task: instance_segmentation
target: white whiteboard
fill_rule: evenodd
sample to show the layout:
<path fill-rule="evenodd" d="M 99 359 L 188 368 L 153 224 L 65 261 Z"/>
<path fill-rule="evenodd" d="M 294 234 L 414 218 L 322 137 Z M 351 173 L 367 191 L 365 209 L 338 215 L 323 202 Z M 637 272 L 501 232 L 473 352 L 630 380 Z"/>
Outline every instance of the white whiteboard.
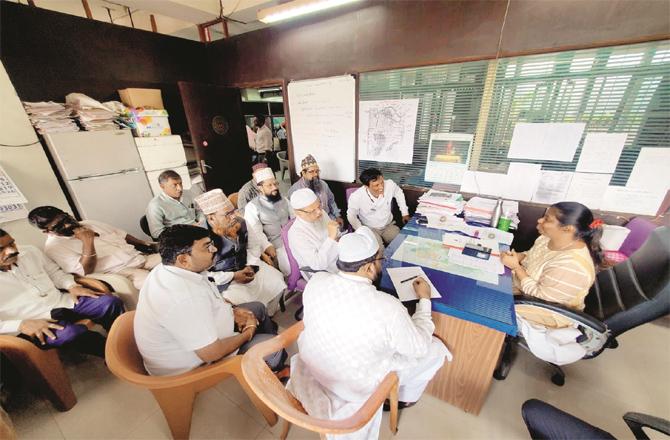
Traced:
<path fill-rule="evenodd" d="M 349 75 L 309 80 L 293 81 L 288 84 L 288 101 L 290 116 L 290 125 L 293 147 L 293 156 L 296 169 L 299 173 L 301 160 L 308 154 L 312 154 L 317 161 L 321 170 L 321 178 L 331 180 L 346 182 L 352 182 L 356 179 L 355 144 L 356 140 L 355 125 L 355 78 Z"/>

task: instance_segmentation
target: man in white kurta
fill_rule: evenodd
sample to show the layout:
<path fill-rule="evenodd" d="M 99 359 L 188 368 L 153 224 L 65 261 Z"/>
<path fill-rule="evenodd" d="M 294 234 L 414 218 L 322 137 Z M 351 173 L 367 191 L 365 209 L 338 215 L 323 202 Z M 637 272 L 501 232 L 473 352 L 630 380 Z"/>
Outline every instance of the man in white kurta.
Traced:
<path fill-rule="evenodd" d="M 290 203 L 296 215 L 296 220 L 288 232 L 288 239 L 289 247 L 300 268 L 306 268 L 310 270 L 301 270 L 302 275 L 307 281 L 311 276 L 313 272 L 326 271 L 333 273 L 337 273 L 336 263 L 338 255 L 339 223 L 331 219 L 322 208 L 320 199 L 311 189 L 303 188 L 295 191 L 291 196 Z"/>
<path fill-rule="evenodd" d="M 400 407 L 407 407 L 419 399 L 429 381 L 444 362 L 445 356 L 451 356 L 444 344 L 432 336 L 434 325 L 431 319 L 430 287 L 425 280 L 418 278 L 412 283 L 420 299 L 413 316 L 409 316 L 406 309 L 398 299 L 376 289 L 372 283 L 381 273 L 379 246 L 372 232 L 365 226 L 353 233 L 340 238 L 340 253 L 337 264 L 341 271 L 337 274 L 317 273 L 309 281 L 303 295 L 305 328 L 298 340 L 298 354 L 293 357 L 291 364 L 292 372 L 288 390 L 299 400 L 310 415 L 321 418 L 342 419 L 354 414 L 369 397 L 389 372 L 396 371 L 400 381 L 399 393 Z M 378 438 L 382 408 L 363 429 L 343 437 L 361 439 Z"/>
<path fill-rule="evenodd" d="M 360 179 L 363 185 L 350 195 L 348 202 L 347 219 L 353 228 L 357 229 L 362 225 L 369 227 L 375 234 L 381 246 L 387 245 L 397 236 L 400 231 L 399 227 L 394 222 L 391 207 L 392 200 L 395 198 L 401 213 L 404 222 L 408 221 L 410 217 L 404 194 L 402 190 L 396 183 L 389 179 L 384 179 L 382 174 L 378 169 L 370 168 L 361 173 Z"/>
<path fill-rule="evenodd" d="M 245 206 L 244 218 L 249 229 L 251 242 L 263 249 L 262 259 L 278 268 L 287 277 L 290 273 L 290 266 L 281 235 L 281 229 L 294 215 L 288 200 L 280 194 L 278 184 L 273 171 L 269 168 L 261 168 L 254 172 L 253 177 L 261 193 Z"/>
<path fill-rule="evenodd" d="M 196 202 L 205 215 L 210 229 L 213 234 L 212 239 L 214 244 L 217 248 L 213 266 L 210 270 L 210 274 L 214 279 L 219 290 L 227 300 L 236 305 L 256 301 L 260 302 L 267 308 L 267 312 L 271 317 L 277 311 L 280 299 L 286 288 L 282 273 L 260 259 L 262 251 L 257 243 L 249 243 L 248 232 L 244 219 L 239 217 L 233 205 L 226 196 L 221 189 L 215 189 L 196 197 Z"/>

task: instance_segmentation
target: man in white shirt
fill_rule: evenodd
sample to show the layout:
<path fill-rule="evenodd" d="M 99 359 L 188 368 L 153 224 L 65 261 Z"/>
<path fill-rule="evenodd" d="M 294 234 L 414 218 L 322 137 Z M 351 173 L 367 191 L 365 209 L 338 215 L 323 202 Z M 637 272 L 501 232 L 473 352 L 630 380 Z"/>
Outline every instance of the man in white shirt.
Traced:
<path fill-rule="evenodd" d="M 339 223 L 329 218 L 321 206 L 321 201 L 310 188 L 297 189 L 291 196 L 290 203 L 296 214 L 296 220 L 288 232 L 288 239 L 289 247 L 300 268 L 309 268 L 310 272 L 301 270 L 303 277 L 307 280 L 311 277 L 312 272 L 325 271 L 337 273 L 336 263 L 338 255 Z"/>
<path fill-rule="evenodd" d="M 276 266 L 287 277 L 290 272 L 290 267 L 281 236 L 281 229 L 294 215 L 288 200 L 280 194 L 278 184 L 273 171 L 269 168 L 261 168 L 254 173 L 254 178 L 261 194 L 246 205 L 244 215 L 245 220 L 250 232 L 250 241 L 255 243 L 256 239 L 265 255 L 270 258 L 265 262 Z M 261 255 L 262 259 L 266 260 L 265 256 Z"/>
<path fill-rule="evenodd" d="M 105 340 L 99 333 L 89 332 L 86 326 L 74 323 L 82 319 L 90 319 L 109 330 L 113 322 L 123 311 L 123 304 L 118 297 L 89 289 L 76 282 L 73 276 L 64 272 L 38 249 L 32 246 L 17 247 L 13 238 L 0 228 L 0 334 L 20 335 L 29 339 L 39 346 L 46 347 L 57 347 L 68 345 L 90 354 L 104 356 L 104 346 Z M 80 279 L 80 283 L 87 283 L 87 279 Z M 67 290 L 64 294 L 58 289 Z"/>
<path fill-rule="evenodd" d="M 343 225 L 343 220 L 341 217 L 340 210 L 335 201 L 335 198 L 327 183 L 320 178 L 320 168 L 314 157 L 309 153 L 301 162 L 301 178 L 291 186 L 288 192 L 289 199 L 293 193 L 298 190 L 304 188 L 309 188 L 317 195 L 321 203 L 321 207 L 331 219 L 335 220 L 341 225 Z"/>
<path fill-rule="evenodd" d="M 384 179 L 382 173 L 377 169 L 371 168 L 362 172 L 360 179 L 363 186 L 359 188 L 349 197 L 347 215 L 348 221 L 355 230 L 362 225 L 369 227 L 375 234 L 381 246 L 388 245 L 398 234 L 400 230 L 394 223 L 391 208 L 392 199 L 395 198 L 405 223 L 410 219 L 409 212 L 402 189 L 394 181 Z"/>
<path fill-rule="evenodd" d="M 339 241 L 338 274 L 322 272 L 315 274 L 309 281 L 303 294 L 304 316 L 304 330 L 298 338 L 298 354 L 291 359 L 291 378 L 287 388 L 302 404 L 308 414 L 318 418 L 341 419 L 350 416 L 362 406 L 389 372 L 394 371 L 399 375 L 399 408 L 409 407 L 419 399 L 428 383 L 450 354 L 442 342 L 432 336 L 434 325 L 431 318 L 430 286 L 423 278 L 416 278 L 412 283 L 419 300 L 414 315 L 410 317 L 407 310 L 397 298 L 377 290 L 372 283 L 381 275 L 382 251 L 375 237 L 368 227 L 361 226 L 356 232 L 343 236 Z M 369 424 L 360 430 L 344 437 L 362 439 L 377 438 L 381 419 L 381 407 Z"/>
<path fill-rule="evenodd" d="M 151 236 L 157 238 L 166 227 L 176 224 L 189 224 L 205 226 L 205 222 L 204 215 L 199 211 L 195 205 L 193 197 L 189 190 L 184 190 L 181 177 L 178 173 L 172 170 L 166 170 L 159 175 L 158 180 L 162 191 L 149 202 L 146 212 L 146 217 Z"/>
<path fill-rule="evenodd" d="M 285 292 L 286 286 L 282 273 L 259 258 L 262 252 L 257 241 L 250 244 L 246 222 L 238 214 L 233 205 L 225 195 L 221 189 L 214 189 L 196 197 L 196 202 L 207 218 L 212 240 L 217 249 L 210 273 L 225 299 L 234 304 L 240 304 L 255 301 L 261 302 L 266 308 L 269 315 L 273 316 L 278 308 L 280 299 Z"/>
<path fill-rule="evenodd" d="M 209 280 L 207 271 L 212 265 L 216 249 L 206 229 L 189 225 L 176 225 L 165 229 L 159 240 L 159 246 L 162 263 L 152 270 L 142 290 L 134 321 L 134 332 L 138 348 L 143 358 L 146 370 L 152 375 L 175 375 L 189 371 L 205 363 L 214 362 L 229 356 L 243 353 L 254 344 L 272 338 L 276 333 L 275 327 L 260 303 L 251 303 L 235 307 L 224 299 L 214 283 Z M 267 358 L 268 365 L 274 370 L 281 369 L 286 353 L 281 351 Z"/>
<path fill-rule="evenodd" d="M 266 117 L 263 115 L 256 115 L 254 123 L 257 129 L 256 131 L 254 151 L 259 154 L 260 159 L 268 152 L 273 150 L 273 139 L 272 132 L 266 124 Z"/>
<path fill-rule="evenodd" d="M 139 291 L 150 270 L 160 262 L 160 256 L 156 252 L 145 256 L 134 247 L 137 246 L 148 252 L 155 252 L 154 245 L 136 238 L 124 231 L 101 222 L 89 220 L 79 222 L 70 215 L 53 206 L 43 206 L 33 209 L 28 216 L 29 222 L 47 234 L 45 245 L 45 253 L 65 271 L 82 276 L 95 272 L 104 273 L 118 273 L 130 279 Z"/>

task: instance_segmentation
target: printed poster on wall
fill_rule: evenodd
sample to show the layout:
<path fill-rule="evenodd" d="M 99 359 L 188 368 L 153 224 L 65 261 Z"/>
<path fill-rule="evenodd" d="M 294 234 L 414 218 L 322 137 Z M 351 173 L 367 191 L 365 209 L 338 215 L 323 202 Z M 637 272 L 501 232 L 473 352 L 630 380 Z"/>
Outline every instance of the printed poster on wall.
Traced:
<path fill-rule="evenodd" d="M 432 133 L 430 139 L 429 147 L 424 180 L 428 181 L 460 185 L 463 181 L 464 175 L 468 169 L 472 146 L 473 138 L 473 134 L 457 133 Z"/>

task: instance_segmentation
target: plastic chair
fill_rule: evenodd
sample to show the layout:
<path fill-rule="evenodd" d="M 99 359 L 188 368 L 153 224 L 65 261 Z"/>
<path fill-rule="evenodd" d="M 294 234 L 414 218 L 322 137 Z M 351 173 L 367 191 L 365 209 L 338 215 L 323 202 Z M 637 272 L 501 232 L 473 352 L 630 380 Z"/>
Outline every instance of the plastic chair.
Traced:
<path fill-rule="evenodd" d="M 645 242 L 649 236 L 657 226 L 657 225 L 646 219 L 641 217 L 635 217 L 624 226 L 631 231 L 626 238 L 618 250 L 625 255 L 630 256 L 638 250 Z"/>
<path fill-rule="evenodd" d="M 230 201 L 237 210 L 238 207 L 238 192 L 236 192 L 229 195 L 228 196 L 229 201 Z"/>
<path fill-rule="evenodd" d="M 289 168 L 289 162 L 287 156 L 287 152 L 285 151 L 279 151 L 276 155 L 279 162 L 280 169 L 281 175 L 281 180 L 284 180 L 285 171 L 290 169 Z"/>
<path fill-rule="evenodd" d="M 143 216 L 142 216 L 139 222 L 141 230 L 148 236 L 152 238 L 153 239 L 149 228 L 148 221 L 146 217 L 146 215 L 145 215 Z"/>
<path fill-rule="evenodd" d="M 568 309 L 561 305 L 526 296 L 515 299 L 515 304 L 541 308 L 559 315 L 576 325 L 583 334 L 576 340 L 586 351 L 585 359 L 593 358 L 601 354 L 607 348 L 614 349 L 618 347 L 617 336 L 636 327 L 654 320 L 670 313 L 670 228 L 660 227 L 654 230 L 643 246 L 628 259 L 597 274 L 596 280 L 585 300 L 585 312 Z M 501 380 L 505 378 L 511 365 L 513 354 L 512 343 L 528 349 L 523 338 L 506 340 L 501 361 L 494 374 L 495 378 Z M 565 374 L 559 366 L 549 363 L 554 371 L 551 379 L 554 384 L 561 386 L 565 383 Z"/>
<path fill-rule="evenodd" d="M 277 421 L 277 417 L 250 389 L 241 371 L 241 355 L 223 359 L 215 363 L 197 368 L 188 372 L 172 376 L 151 376 L 146 372 L 141 355 L 136 345 L 133 328 L 134 312 L 126 312 L 115 321 L 108 335 L 105 351 L 107 364 L 110 371 L 120 379 L 151 391 L 162 410 L 173 437 L 177 439 L 184 439 L 189 437 L 194 400 L 198 393 L 212 387 L 230 376 L 234 376 L 248 395 L 252 402 L 272 427 Z"/>
<path fill-rule="evenodd" d="M 287 279 L 287 288 L 289 292 L 303 292 L 306 286 L 307 281 L 302 276 L 299 265 L 297 262 L 290 249 L 288 238 L 288 232 L 295 221 L 295 218 L 290 220 L 282 227 L 281 232 L 282 241 L 288 258 L 290 269 L 290 273 Z M 299 321 L 301 318 L 303 307 L 301 306 L 294 314 L 295 319 Z"/>
<path fill-rule="evenodd" d="M 319 419 L 308 415 L 299 401 L 287 391 L 265 363 L 264 357 L 281 349 L 286 348 L 293 344 L 304 329 L 304 322 L 298 322 L 284 332 L 269 340 L 256 345 L 244 354 L 242 361 L 242 370 L 245 377 L 254 393 L 278 415 L 284 419 L 284 425 L 280 438 L 283 440 L 287 437 L 291 424 L 319 433 L 323 439 L 326 434 L 343 434 L 357 431 L 369 422 L 388 396 L 391 408 L 390 427 L 393 434 L 397 433 L 398 411 L 398 378 L 395 372 L 389 373 L 382 381 L 374 392 L 355 414 L 345 419 L 335 420 Z"/>

